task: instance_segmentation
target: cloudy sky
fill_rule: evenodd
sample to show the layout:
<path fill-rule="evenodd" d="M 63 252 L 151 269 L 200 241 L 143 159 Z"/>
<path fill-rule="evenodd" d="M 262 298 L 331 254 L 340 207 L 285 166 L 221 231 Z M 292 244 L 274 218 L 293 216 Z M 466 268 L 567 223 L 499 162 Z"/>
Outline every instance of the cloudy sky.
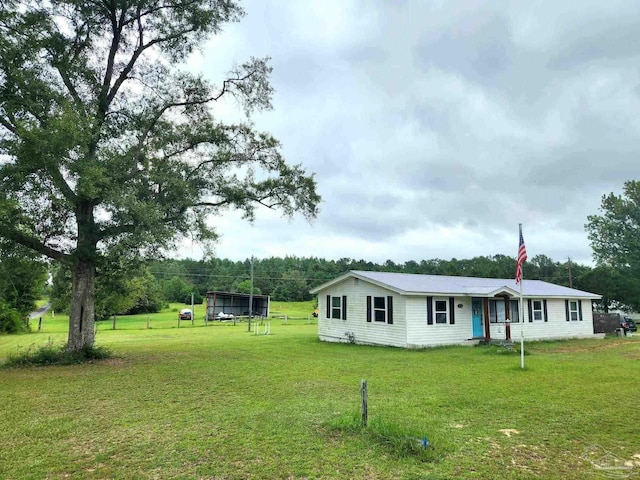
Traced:
<path fill-rule="evenodd" d="M 602 194 L 621 192 L 624 181 L 639 178 L 637 163 L 640 149 L 640 3 L 626 0 L 536 1 L 320 0 L 316 1 L 248 0 L 242 2 L 247 14 L 240 23 L 227 26 L 190 64 L 216 82 L 233 66 L 254 57 L 271 56 L 274 109 L 254 117 L 257 129 L 269 131 L 282 142 L 285 158 L 315 174 L 323 200 L 318 218 L 310 224 L 300 217 L 289 220 L 274 212 L 261 211 L 252 226 L 231 212 L 220 219 L 217 257 L 236 259 L 289 255 L 404 262 L 408 260 L 466 258 L 499 254 L 516 256 L 518 224 L 522 222 L 529 258 L 542 253 L 557 261 L 592 262 L 591 250 L 584 227 L 588 215 L 597 214 Z M 197 247 L 187 244 L 179 254 L 197 259 L 201 255 Z"/>

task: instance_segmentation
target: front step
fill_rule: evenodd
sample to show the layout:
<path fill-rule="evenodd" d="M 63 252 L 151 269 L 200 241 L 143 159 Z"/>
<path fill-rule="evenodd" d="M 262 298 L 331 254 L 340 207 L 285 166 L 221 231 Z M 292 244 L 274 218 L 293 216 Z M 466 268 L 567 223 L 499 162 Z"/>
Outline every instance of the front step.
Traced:
<path fill-rule="evenodd" d="M 511 340 L 501 339 L 484 339 L 479 342 L 480 345 L 495 345 L 504 347 L 510 350 L 511 349 L 513 348 L 513 343 Z"/>

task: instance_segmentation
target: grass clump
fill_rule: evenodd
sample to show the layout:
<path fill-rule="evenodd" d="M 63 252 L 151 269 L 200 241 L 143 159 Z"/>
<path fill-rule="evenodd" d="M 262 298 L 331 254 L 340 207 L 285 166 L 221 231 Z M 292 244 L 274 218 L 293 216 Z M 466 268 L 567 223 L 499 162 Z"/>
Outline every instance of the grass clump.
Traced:
<path fill-rule="evenodd" d="M 56 345 L 49 341 L 47 344 L 38 346 L 32 345 L 26 349 L 22 349 L 15 353 L 8 354 L 4 367 L 36 366 L 59 365 L 68 365 L 79 364 L 111 358 L 112 354 L 106 347 L 100 346 L 87 346 L 78 351 L 69 351 L 66 344 Z"/>
<path fill-rule="evenodd" d="M 418 434 L 397 424 L 379 417 L 370 418 L 366 426 L 362 425 L 360 413 L 349 413 L 329 421 L 325 425 L 330 430 L 353 436 L 358 436 L 367 442 L 378 446 L 400 458 L 415 458 L 423 462 L 434 462 L 439 460 L 438 452 L 424 434 Z"/>

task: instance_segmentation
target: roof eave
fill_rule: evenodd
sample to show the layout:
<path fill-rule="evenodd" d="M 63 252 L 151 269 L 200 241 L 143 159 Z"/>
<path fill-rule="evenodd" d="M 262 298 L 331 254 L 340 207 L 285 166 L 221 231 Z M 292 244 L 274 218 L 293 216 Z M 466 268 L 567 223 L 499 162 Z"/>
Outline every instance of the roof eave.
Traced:
<path fill-rule="evenodd" d="M 375 280 L 361 275 L 353 271 L 349 271 L 333 280 L 325 283 L 321 285 L 310 290 L 310 294 L 316 294 L 323 290 L 343 281 L 351 277 L 392 291 L 401 295 L 406 295 L 410 292 L 397 288 L 386 283 Z"/>

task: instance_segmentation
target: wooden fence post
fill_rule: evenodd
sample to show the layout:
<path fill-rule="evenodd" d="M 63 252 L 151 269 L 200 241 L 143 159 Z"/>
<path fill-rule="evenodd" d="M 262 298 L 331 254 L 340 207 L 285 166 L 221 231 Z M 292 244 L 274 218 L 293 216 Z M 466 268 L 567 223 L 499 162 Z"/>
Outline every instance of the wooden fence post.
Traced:
<path fill-rule="evenodd" d="M 367 380 L 362 379 L 361 382 L 361 398 L 362 408 L 361 423 L 363 427 L 367 427 L 368 421 L 368 401 L 367 384 Z"/>

